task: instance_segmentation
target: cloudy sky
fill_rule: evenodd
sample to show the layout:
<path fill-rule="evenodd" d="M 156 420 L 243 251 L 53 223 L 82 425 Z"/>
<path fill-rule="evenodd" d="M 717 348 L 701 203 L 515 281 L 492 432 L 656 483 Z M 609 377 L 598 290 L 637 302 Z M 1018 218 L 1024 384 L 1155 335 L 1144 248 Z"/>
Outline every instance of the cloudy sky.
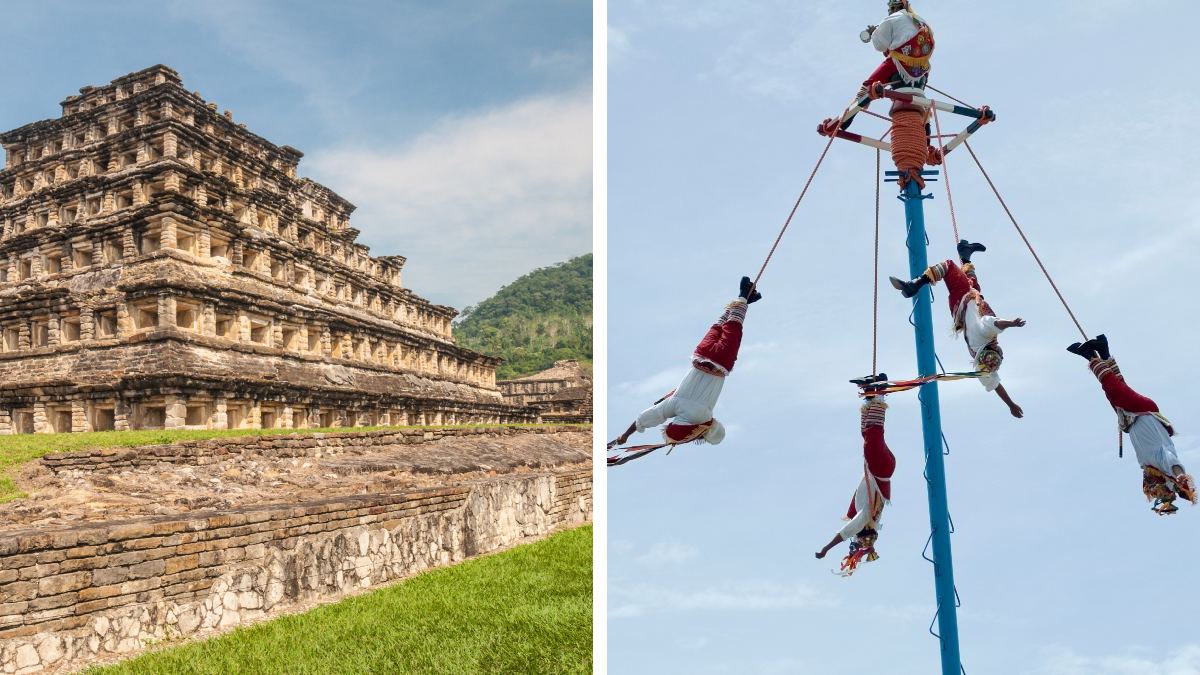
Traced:
<path fill-rule="evenodd" d="M 609 667 L 619 673 L 937 673 L 937 644 L 927 631 L 934 614 L 932 568 L 920 557 L 929 529 L 916 394 L 893 396 L 887 434 L 899 463 L 879 545 L 882 557 L 848 580 L 829 573 L 837 559 L 813 560 L 813 553 L 834 534 L 862 471 L 857 401 L 847 379 L 870 370 L 874 151 L 838 140 L 762 282 L 765 299 L 751 308 L 743 352 L 717 411 L 730 430 L 722 446 L 689 446 L 609 471 Z M 1177 517 L 1157 518 L 1145 503 L 1131 449 L 1118 460 L 1114 417 L 1085 363 L 1062 348 L 1079 337 L 966 153 L 951 154 L 949 168 L 962 235 L 990 246 L 978 259 L 982 286 L 1000 314 L 1027 318 L 1028 327 L 1006 333 L 1004 380 L 1027 417 L 1013 420 L 997 398 L 969 380 L 941 386 L 944 427 L 951 450 L 947 463 L 964 665 L 970 675 L 1198 675 L 1200 639 L 1195 619 L 1200 600 L 1200 508 L 1184 505 Z M 1200 254 L 1192 44 L 1178 32 L 1200 20 L 1195 2 L 952 3 L 927 1 L 916 4 L 937 32 L 934 85 L 970 102 L 992 105 L 1000 120 L 976 135 L 975 148 L 1089 332 L 1107 332 L 1130 383 L 1155 398 L 1179 429 L 1176 442 L 1188 467 L 1200 474 L 1200 408 L 1191 387 L 1196 279 L 1190 274 Z M 609 307 L 621 317 L 609 325 L 609 437 L 683 375 L 691 348 L 734 291 L 738 277 L 756 271 L 825 142 L 813 132 L 820 119 L 838 113 L 880 58 L 856 34 L 882 17 L 883 0 L 830 3 L 612 0 L 609 5 Z M 898 377 L 916 372 L 907 303 L 887 287 L 881 297 L 880 368 Z M 901 204 L 884 187 L 882 275 L 906 273 Z M 944 184 L 936 183 L 927 208 L 932 260 L 954 255 Z M 950 334 L 943 288 L 936 296 L 935 335 L 947 369 L 968 367 L 964 345 Z M 854 130 L 883 133 L 882 122 L 860 117 Z"/>
<path fill-rule="evenodd" d="M 430 2 L 353 0 L 346 2 L 209 0 L 205 2 L 132 0 L 116 3 L 49 0 L 5 6 L 2 46 L 10 62 L 0 77 L 5 92 L 0 127 L 8 129 L 61 114 L 57 103 L 83 85 L 104 85 L 115 77 L 161 62 L 179 70 L 185 86 L 234 113 L 235 119 L 275 143 L 292 145 L 305 153 L 299 172 L 334 189 L 359 207 L 351 220 L 375 255 L 407 255 L 406 284 L 425 298 L 459 307 L 479 301 L 530 270 L 585 253 L 591 249 L 591 4 L 577 0 L 549 0 L 535 4 L 501 0 Z"/>

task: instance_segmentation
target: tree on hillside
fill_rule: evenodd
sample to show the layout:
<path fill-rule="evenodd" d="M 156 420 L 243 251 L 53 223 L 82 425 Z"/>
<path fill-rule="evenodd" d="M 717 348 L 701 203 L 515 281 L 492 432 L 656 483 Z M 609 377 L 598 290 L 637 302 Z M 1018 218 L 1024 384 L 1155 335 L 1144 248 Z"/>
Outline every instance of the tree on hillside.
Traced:
<path fill-rule="evenodd" d="M 556 265 L 538 269 L 501 288 L 494 296 L 462 311 L 454 326 L 455 339 L 465 347 L 505 359 L 497 374 L 498 379 L 510 379 L 534 373 L 549 367 L 557 360 L 574 359 L 590 363 L 592 356 L 592 254 L 587 254 Z"/>

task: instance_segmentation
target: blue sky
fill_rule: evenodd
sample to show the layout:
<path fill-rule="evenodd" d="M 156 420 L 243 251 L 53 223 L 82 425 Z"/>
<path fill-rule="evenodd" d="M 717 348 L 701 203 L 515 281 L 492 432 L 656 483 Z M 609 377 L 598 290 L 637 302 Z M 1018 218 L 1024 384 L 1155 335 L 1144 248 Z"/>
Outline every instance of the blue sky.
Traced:
<path fill-rule="evenodd" d="M 0 127 L 8 129 L 61 114 L 57 103 L 83 86 L 105 84 L 115 77 L 161 62 L 179 70 L 185 86 L 233 113 L 253 131 L 278 144 L 289 144 L 306 153 L 299 172 L 334 189 L 359 207 L 351 221 L 375 255 L 407 255 L 406 285 L 429 299 L 459 307 L 481 300 L 529 270 L 587 252 L 591 247 L 591 136 L 592 10 L 589 2 L 554 0 L 534 4 L 499 0 L 462 2 L 171 1 L 104 3 L 51 0 L 6 6 L 1 44 L 10 61 L 1 78 L 6 95 L 0 110 Z"/>
<path fill-rule="evenodd" d="M 839 518 L 862 472 L 857 401 L 847 379 L 869 370 L 874 151 L 838 140 L 761 284 L 765 299 L 751 308 L 743 352 L 716 413 L 730 431 L 722 446 L 687 446 L 609 471 L 609 669 L 621 673 L 889 673 L 923 675 L 937 671 L 937 644 L 926 631 L 933 615 L 933 573 L 920 554 L 929 532 L 916 396 L 893 396 L 887 437 L 899 463 L 879 545 L 882 557 L 848 580 L 829 573 L 838 561 L 811 556 L 842 525 Z M 1200 508 L 1184 505 L 1177 517 L 1160 518 L 1148 511 L 1132 451 L 1117 459 L 1114 416 L 1082 360 L 1063 351 L 1078 336 L 965 151 L 950 155 L 949 168 L 962 235 L 990 246 L 977 260 L 986 295 L 1001 315 L 1025 317 L 1029 327 L 1005 333 L 1004 382 L 1027 416 L 1015 421 L 996 397 L 969 380 L 941 386 L 944 428 L 953 452 L 947 458 L 964 666 L 970 675 L 1197 675 L 1200 665 L 1195 612 L 1200 602 Z M 1137 5 L 1102 1 L 1054 3 L 917 3 L 936 31 L 933 85 L 999 113 L 972 143 L 1089 332 L 1106 332 L 1129 382 L 1155 399 L 1180 430 L 1175 443 L 1192 473 L 1200 473 L 1200 409 L 1191 390 L 1196 282 L 1190 273 L 1200 253 L 1192 45 L 1178 33 L 1200 19 L 1196 3 L 1164 0 Z M 838 113 L 880 58 L 856 34 L 882 17 L 884 2 L 834 3 L 612 0 L 609 4 L 609 308 L 609 437 L 679 380 L 695 342 L 734 292 L 738 276 L 756 271 L 825 142 L 813 132 L 819 120 Z M 907 303 L 886 285 L 881 291 L 881 369 L 899 377 L 916 371 Z M 882 276 L 907 272 L 901 206 L 888 185 L 883 197 Z M 954 255 L 943 182 L 926 208 L 934 261 Z M 951 337 L 942 288 L 937 289 L 934 332 L 947 369 L 969 366 L 962 340 Z M 860 117 L 854 130 L 883 133 L 882 122 Z"/>

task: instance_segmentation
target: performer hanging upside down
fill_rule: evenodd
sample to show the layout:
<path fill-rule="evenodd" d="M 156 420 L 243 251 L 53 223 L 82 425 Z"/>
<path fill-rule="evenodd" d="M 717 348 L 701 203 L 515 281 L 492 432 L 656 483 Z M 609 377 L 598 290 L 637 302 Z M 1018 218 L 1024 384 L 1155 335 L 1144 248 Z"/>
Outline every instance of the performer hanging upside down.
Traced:
<path fill-rule="evenodd" d="M 878 535 L 879 523 L 884 506 L 890 501 L 890 480 L 894 472 L 896 462 L 884 439 L 884 420 L 887 407 L 885 396 L 872 394 L 875 388 L 873 383 L 887 381 L 887 375 L 880 374 L 851 381 L 863 389 L 866 399 L 861 408 L 861 430 L 863 438 L 864 476 L 852 498 L 846 517 L 848 521 L 829 543 L 814 555 L 818 559 L 823 559 L 830 550 L 842 542 L 850 539 L 850 550 L 841 565 L 842 574 L 849 577 L 862 561 L 874 561 L 879 557 L 874 548 Z"/>
<path fill-rule="evenodd" d="M 999 334 L 1010 327 L 1023 327 L 1027 323 L 1022 319 L 999 319 L 982 296 L 971 259 L 972 253 L 987 251 L 984 245 L 961 240 L 957 247 L 962 267 L 949 260 L 930 266 L 923 275 L 911 281 L 903 281 L 891 276 L 890 281 L 907 299 L 915 296 L 923 286 L 945 279 L 949 295 L 949 306 L 955 331 L 964 333 L 969 353 L 974 360 L 974 370 L 985 373 L 979 380 L 987 391 L 994 391 L 1008 407 L 1014 417 L 1021 418 L 1024 412 L 1010 397 L 1000 380 L 998 372 L 1003 360 L 1003 353 L 998 342 Z"/>
<path fill-rule="evenodd" d="M 761 294 L 755 290 L 749 277 L 742 277 L 739 297 L 728 304 L 720 318 L 711 327 L 695 349 L 691 363 L 692 367 L 677 388 L 653 406 L 642 412 L 626 431 L 609 444 L 609 448 L 624 444 L 635 431 L 639 432 L 669 422 L 663 430 L 664 441 L 673 445 L 698 440 L 718 445 L 724 438 L 725 430 L 722 424 L 713 418 L 713 412 L 724 383 L 724 378 L 732 371 L 740 346 L 744 321 L 748 305 L 761 299 Z"/>
<path fill-rule="evenodd" d="M 928 81 L 931 56 L 934 50 L 934 39 L 932 30 L 926 22 L 912 11 L 909 0 L 888 0 L 887 7 L 889 16 L 877 26 L 869 26 L 867 30 L 872 46 L 884 54 L 884 62 L 864 80 L 854 102 L 861 100 L 872 83 L 879 82 L 890 88 L 905 88 L 917 93 L 923 92 Z M 853 116 L 839 127 L 848 129 Z"/>
<path fill-rule="evenodd" d="M 1195 504 L 1197 500 L 1195 484 L 1182 465 L 1171 438 L 1175 434 L 1172 426 L 1154 401 L 1137 393 L 1127 384 L 1109 350 L 1107 338 L 1102 334 L 1083 343 L 1071 344 L 1067 350 L 1089 360 L 1089 366 L 1100 382 L 1106 397 L 1117 413 L 1121 429 L 1130 436 L 1139 462 L 1143 470 L 1143 490 L 1148 500 L 1153 502 L 1152 510 L 1161 515 L 1172 514 L 1179 509 L 1173 504 L 1177 495 Z"/>

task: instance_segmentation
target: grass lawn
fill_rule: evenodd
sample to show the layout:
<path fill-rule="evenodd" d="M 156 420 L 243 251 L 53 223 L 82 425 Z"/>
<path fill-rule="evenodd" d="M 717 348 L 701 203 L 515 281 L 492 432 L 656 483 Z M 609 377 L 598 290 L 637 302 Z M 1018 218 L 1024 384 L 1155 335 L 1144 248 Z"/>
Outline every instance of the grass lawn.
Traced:
<path fill-rule="evenodd" d="M 390 587 L 293 616 L 284 617 L 206 641 L 165 649 L 112 667 L 89 669 L 89 675 L 109 674 L 350 673 L 592 673 L 592 526 L 559 533 L 542 541 L 426 573 Z"/>
<path fill-rule="evenodd" d="M 89 432 L 83 433 L 35 434 L 7 435 L 0 436 L 0 503 L 23 497 L 11 478 L 12 471 L 24 463 L 51 453 L 99 448 L 128 447 L 169 443 L 176 441 L 298 433 L 337 433 L 370 431 L 413 427 L 375 427 L 346 427 L 323 429 L 303 429 L 166 430 Z M 499 425 L 451 425 L 431 428 L 449 428 Z M 531 424 L 515 424 L 502 426 L 525 427 L 550 426 Z M 590 425 L 578 425 L 582 428 L 590 428 Z"/>

